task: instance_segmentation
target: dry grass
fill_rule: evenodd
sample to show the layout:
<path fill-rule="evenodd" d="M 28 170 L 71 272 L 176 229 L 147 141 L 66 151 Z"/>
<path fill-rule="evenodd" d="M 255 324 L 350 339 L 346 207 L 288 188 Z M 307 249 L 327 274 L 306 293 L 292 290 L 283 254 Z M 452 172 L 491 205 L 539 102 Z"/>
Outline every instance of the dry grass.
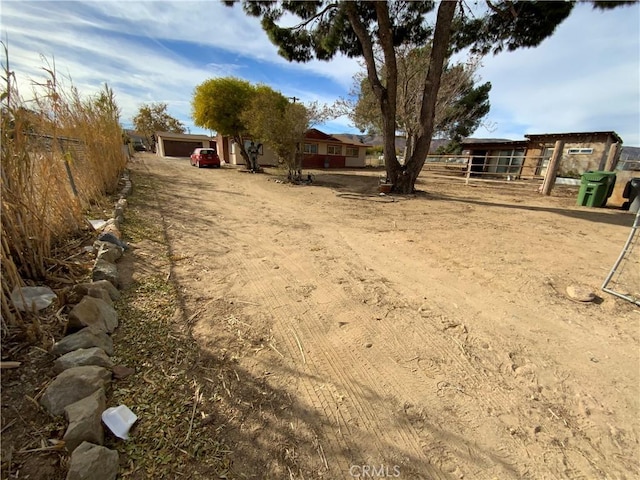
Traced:
<path fill-rule="evenodd" d="M 116 306 L 121 324 L 114 334 L 115 353 L 113 359 L 115 363 L 133 368 L 136 373 L 113 383 L 109 403 L 113 405 L 126 404 L 139 416 L 128 442 L 119 441 L 108 434 L 106 445 L 119 451 L 123 466 L 120 471 L 121 478 L 234 478 L 230 473 L 229 451 L 219 431 L 221 421 L 220 406 L 224 392 L 220 379 L 222 366 L 205 356 L 191 334 L 189 322 L 184 318 L 179 294 L 174 283 L 165 273 L 167 259 L 172 260 L 161 217 L 150 205 L 155 203 L 156 186 L 147 178 L 135 177 L 136 188 L 129 199 L 129 207 L 122 229 L 123 235 L 136 246 L 126 261 L 132 261 L 134 274 L 131 284 L 122 290 L 122 297 Z M 143 273 L 138 261 L 145 263 Z"/>
<path fill-rule="evenodd" d="M 40 84 L 34 84 L 35 97 L 27 102 L 22 99 L 15 86 L 15 76 L 9 67 L 9 57 L 5 47 L 5 62 L 3 66 L 3 76 L 0 165 L 2 177 L 1 305 L 2 309 L 2 337 L 15 333 L 26 334 L 28 341 L 43 340 L 36 316 L 22 314 L 13 308 L 10 301 L 10 292 L 19 286 L 57 283 L 61 277 L 52 278 L 51 272 L 62 270 L 52 251 L 88 229 L 84 214 L 107 194 L 115 190 L 127 160 L 123 152 L 122 130 L 119 124 L 119 113 L 112 90 L 107 86 L 95 97 L 83 98 L 75 88 L 61 83 L 54 67 L 47 64 L 42 69 L 48 79 Z"/>

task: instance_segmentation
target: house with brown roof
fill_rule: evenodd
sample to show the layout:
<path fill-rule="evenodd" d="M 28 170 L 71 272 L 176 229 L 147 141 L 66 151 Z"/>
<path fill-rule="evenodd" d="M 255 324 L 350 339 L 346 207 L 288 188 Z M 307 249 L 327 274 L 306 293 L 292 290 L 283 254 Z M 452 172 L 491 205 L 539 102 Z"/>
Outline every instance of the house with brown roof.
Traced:
<path fill-rule="evenodd" d="M 357 168 L 365 166 L 365 161 L 367 145 L 348 136 L 338 135 L 330 135 L 314 128 L 306 132 L 304 141 L 302 167 L 305 168 Z"/>
<path fill-rule="evenodd" d="M 302 168 L 308 169 L 337 168 L 357 168 L 365 166 L 365 161 L 367 145 L 347 136 L 327 134 L 314 128 L 307 131 L 302 146 L 303 155 Z M 232 165 L 244 165 L 244 160 L 240 154 L 240 150 L 230 137 L 219 136 L 217 137 L 218 153 L 221 159 Z M 262 166 L 278 166 L 278 160 L 275 154 L 267 145 L 263 145 L 258 162 Z"/>

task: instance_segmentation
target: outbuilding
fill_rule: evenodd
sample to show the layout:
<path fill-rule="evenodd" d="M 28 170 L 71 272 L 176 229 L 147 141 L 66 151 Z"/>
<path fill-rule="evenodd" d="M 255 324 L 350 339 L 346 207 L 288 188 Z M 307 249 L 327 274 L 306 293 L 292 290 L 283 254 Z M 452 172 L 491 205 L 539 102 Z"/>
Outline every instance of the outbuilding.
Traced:
<path fill-rule="evenodd" d="M 158 156 L 175 157 L 189 157 L 195 148 L 216 148 L 216 143 L 215 139 L 206 135 L 186 134 L 181 134 L 166 132 L 156 132 L 156 153 Z"/>

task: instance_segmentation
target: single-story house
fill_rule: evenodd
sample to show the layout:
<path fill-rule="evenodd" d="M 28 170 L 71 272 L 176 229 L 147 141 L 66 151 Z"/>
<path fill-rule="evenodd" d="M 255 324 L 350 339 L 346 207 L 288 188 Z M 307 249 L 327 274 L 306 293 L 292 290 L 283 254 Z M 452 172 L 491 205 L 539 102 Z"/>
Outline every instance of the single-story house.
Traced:
<path fill-rule="evenodd" d="M 563 145 L 558 170 L 558 176 L 579 178 L 582 173 L 589 170 L 614 170 L 619 159 L 623 140 L 613 131 L 602 131 L 600 132 L 591 132 L 532 134 L 525 135 L 525 140 L 485 139 L 466 139 L 462 141 L 463 155 L 468 155 L 472 157 L 471 171 L 477 174 L 512 174 L 524 178 L 544 177 L 549 161 L 552 156 L 557 141 L 562 141 Z"/>
<path fill-rule="evenodd" d="M 359 141 L 348 136 L 336 135 L 329 135 L 317 129 L 311 129 L 306 132 L 303 150 L 304 155 L 302 163 L 302 168 L 357 168 L 365 166 L 365 161 L 367 145 Z"/>
<path fill-rule="evenodd" d="M 166 132 L 155 132 L 156 146 L 156 153 L 158 156 L 177 157 L 189 157 L 195 148 L 208 148 L 206 147 L 216 148 L 216 140 L 212 137 L 206 135 L 188 134 L 182 134 Z"/>
<path fill-rule="evenodd" d="M 245 163 L 238 146 L 231 137 L 225 136 L 218 134 L 216 140 L 219 158 L 228 164 L 235 165 L 244 165 Z M 278 159 L 275 153 L 266 145 L 261 145 L 259 152 L 258 163 L 262 166 L 278 166 Z M 245 149 L 248 149 L 252 139 L 245 139 Z"/>
<path fill-rule="evenodd" d="M 303 152 L 302 168 L 356 168 L 365 166 L 365 161 L 367 145 L 348 136 L 336 135 L 329 135 L 317 129 L 311 129 L 306 132 L 302 148 Z M 218 145 L 218 153 L 221 159 L 232 165 L 243 165 L 244 161 L 237 147 L 231 138 L 219 135 L 216 140 Z M 258 163 L 263 166 L 275 166 L 279 164 L 275 153 L 264 144 Z M 245 140 L 248 144 L 251 140 Z"/>

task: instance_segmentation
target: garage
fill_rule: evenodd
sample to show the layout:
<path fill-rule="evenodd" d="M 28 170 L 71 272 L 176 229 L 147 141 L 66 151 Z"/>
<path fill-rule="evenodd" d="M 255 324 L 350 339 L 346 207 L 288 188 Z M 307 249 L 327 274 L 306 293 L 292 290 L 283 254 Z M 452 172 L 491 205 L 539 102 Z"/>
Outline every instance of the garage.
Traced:
<path fill-rule="evenodd" d="M 179 141 L 173 140 L 164 140 L 164 150 L 165 156 L 182 157 L 186 157 L 190 156 L 194 149 L 197 148 L 202 147 L 202 142 Z"/>
<path fill-rule="evenodd" d="M 166 132 L 156 132 L 156 153 L 158 156 L 175 157 L 189 157 L 195 148 L 206 147 L 215 147 L 215 139 L 206 135 L 186 134 L 182 134 Z"/>

